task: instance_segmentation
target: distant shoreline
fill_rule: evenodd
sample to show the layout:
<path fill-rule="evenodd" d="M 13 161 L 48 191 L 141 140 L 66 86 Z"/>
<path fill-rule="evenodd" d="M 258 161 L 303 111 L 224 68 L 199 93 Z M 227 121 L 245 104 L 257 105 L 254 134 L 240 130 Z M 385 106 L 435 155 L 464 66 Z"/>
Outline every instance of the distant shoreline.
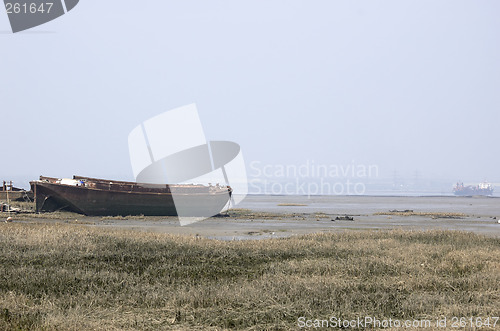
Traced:
<path fill-rule="evenodd" d="M 440 198 L 445 197 L 468 198 L 500 198 L 500 195 L 485 196 L 483 195 L 459 196 L 452 194 L 440 194 L 442 195 L 434 194 L 428 194 L 430 195 L 425 194 L 417 195 L 403 194 L 399 195 L 393 194 L 377 194 L 343 195 L 341 194 L 337 195 L 331 194 L 333 195 L 308 195 L 300 194 L 302 195 L 296 194 L 291 195 L 279 194 L 257 194 L 249 193 L 246 195 L 251 196 L 264 197 L 268 196 L 273 197 L 399 197 L 414 197 L 416 198 L 421 197 L 425 197 L 434 198 L 432 197 Z"/>

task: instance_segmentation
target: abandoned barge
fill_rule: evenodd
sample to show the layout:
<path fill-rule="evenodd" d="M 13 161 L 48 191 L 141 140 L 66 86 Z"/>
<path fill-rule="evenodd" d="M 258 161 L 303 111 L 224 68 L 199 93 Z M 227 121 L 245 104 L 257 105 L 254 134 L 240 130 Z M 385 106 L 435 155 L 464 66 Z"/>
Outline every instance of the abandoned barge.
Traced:
<path fill-rule="evenodd" d="M 100 179 L 78 176 L 73 176 L 73 179 L 63 179 L 41 176 L 39 180 L 29 182 L 35 199 L 35 212 L 65 210 L 92 216 L 120 216 L 134 215 L 157 216 L 178 216 L 177 210 L 183 210 L 183 216 L 204 217 L 209 217 L 217 214 L 224 208 L 231 198 L 232 191 L 231 186 L 183 184 L 150 184 Z M 189 215 L 185 215 L 187 209 Z"/>
<path fill-rule="evenodd" d="M 33 199 L 33 195 L 31 191 L 27 191 L 23 189 L 19 188 L 13 186 L 12 181 L 10 182 L 3 181 L 3 183 L 0 187 L 0 200 L 5 201 L 32 201 Z"/>

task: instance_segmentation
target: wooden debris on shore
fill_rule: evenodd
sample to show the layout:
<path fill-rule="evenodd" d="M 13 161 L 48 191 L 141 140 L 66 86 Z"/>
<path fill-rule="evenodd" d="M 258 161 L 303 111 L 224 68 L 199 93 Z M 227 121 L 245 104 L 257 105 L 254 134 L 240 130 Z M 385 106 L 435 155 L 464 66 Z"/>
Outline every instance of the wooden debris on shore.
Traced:
<path fill-rule="evenodd" d="M 10 205 L 6 203 L 0 203 L 0 212 L 13 212 L 15 213 L 20 211 L 20 209 L 19 208 L 15 208 Z"/>
<path fill-rule="evenodd" d="M 5 203 L 0 203 L 0 213 L 12 213 L 16 214 L 23 213 L 33 213 L 33 210 L 29 210 L 16 207 L 13 207 L 12 205 Z"/>
<path fill-rule="evenodd" d="M 354 217 L 348 215 L 345 215 L 341 216 L 337 216 L 334 221 L 354 221 Z"/>

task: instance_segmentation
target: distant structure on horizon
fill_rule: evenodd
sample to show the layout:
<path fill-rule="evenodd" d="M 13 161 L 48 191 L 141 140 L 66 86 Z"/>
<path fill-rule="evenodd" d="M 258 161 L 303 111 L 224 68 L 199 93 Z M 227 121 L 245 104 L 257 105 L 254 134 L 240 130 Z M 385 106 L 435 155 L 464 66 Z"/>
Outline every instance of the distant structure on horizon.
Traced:
<path fill-rule="evenodd" d="M 464 186 L 463 182 L 459 183 L 453 188 L 453 193 L 458 196 L 471 196 L 476 195 L 487 196 L 491 196 L 493 193 L 493 188 L 491 184 L 486 182 L 480 183 L 479 185 L 475 186 L 470 185 L 466 186 Z"/>

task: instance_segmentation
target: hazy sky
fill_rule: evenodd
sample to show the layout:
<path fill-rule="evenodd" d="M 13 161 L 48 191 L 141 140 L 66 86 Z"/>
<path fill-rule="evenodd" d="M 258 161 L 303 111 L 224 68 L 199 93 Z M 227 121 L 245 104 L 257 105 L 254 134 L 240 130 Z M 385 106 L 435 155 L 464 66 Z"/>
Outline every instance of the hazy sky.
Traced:
<path fill-rule="evenodd" d="M 196 102 L 207 139 L 236 141 L 241 145 L 246 162 L 258 161 L 262 164 L 301 164 L 310 159 L 319 164 L 377 164 L 382 176 L 391 176 L 394 171 L 411 176 L 417 169 L 423 177 L 500 181 L 500 158 L 497 144 L 500 132 L 500 1 L 289 1 L 176 1 L 82 0 L 71 12 L 53 21 L 25 32 L 12 34 L 5 11 L 0 12 L 0 55 L 1 149 L 0 178 L 83 175 L 132 180 L 127 143 L 128 132 L 143 121 L 172 108 Z"/>

